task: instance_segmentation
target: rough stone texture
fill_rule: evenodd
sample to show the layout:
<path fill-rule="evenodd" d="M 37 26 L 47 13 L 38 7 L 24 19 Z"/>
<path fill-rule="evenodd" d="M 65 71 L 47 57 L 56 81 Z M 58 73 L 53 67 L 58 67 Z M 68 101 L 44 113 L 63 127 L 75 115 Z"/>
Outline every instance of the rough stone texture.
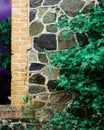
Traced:
<path fill-rule="evenodd" d="M 59 0 L 45 0 L 43 4 L 44 5 L 54 5 L 59 3 L 61 1 Z"/>
<path fill-rule="evenodd" d="M 42 74 L 47 76 L 49 78 L 47 79 L 55 80 L 59 80 L 59 70 L 55 68 L 53 68 L 50 72 L 49 70 L 49 66 L 46 66 L 42 71 L 41 70 Z"/>
<path fill-rule="evenodd" d="M 29 83 L 34 83 L 44 85 L 45 83 L 45 79 L 42 75 L 38 74 L 33 74 L 29 79 Z"/>
<path fill-rule="evenodd" d="M 31 128 L 31 130 L 36 130 L 41 130 L 44 124 L 42 125 L 40 122 L 36 121 L 38 122 L 33 122 L 35 123 L 31 125 L 30 120 L 30 118 L 16 118 L 18 119 L 10 118 L 8 119 L 6 118 L 2 119 L 0 119 L 0 126 L 1 130 L 30 130 L 29 128 Z"/>
<path fill-rule="evenodd" d="M 40 100 L 44 102 L 47 102 L 48 98 L 49 95 L 45 93 L 40 95 L 35 96 L 36 101 L 37 100 Z"/>
<path fill-rule="evenodd" d="M 38 59 L 43 63 L 48 63 L 48 60 L 46 54 L 38 54 Z"/>
<path fill-rule="evenodd" d="M 45 109 L 41 109 L 40 111 L 35 112 L 35 116 L 38 120 L 39 119 L 40 122 L 45 121 L 50 121 L 48 120 L 52 119 L 53 115 L 54 117 L 53 111 L 49 108 L 43 108 Z"/>
<path fill-rule="evenodd" d="M 35 21 L 30 25 L 29 30 L 30 36 L 34 36 L 41 33 L 42 32 L 44 27 L 42 23 L 38 21 Z"/>
<path fill-rule="evenodd" d="M 41 7 L 39 8 L 38 17 L 40 18 L 45 14 L 48 9 L 47 7 Z"/>
<path fill-rule="evenodd" d="M 59 80 L 60 80 L 60 74 L 63 70 L 58 69 L 53 66 L 52 70 L 50 70 L 49 59 L 55 57 L 59 50 L 62 51 L 66 49 L 68 49 L 76 45 L 77 40 L 75 38 L 77 37 L 73 37 L 76 35 L 71 34 L 69 37 L 65 38 L 62 35 L 62 31 L 57 30 L 59 29 L 54 28 L 54 24 L 59 20 L 66 14 L 70 16 L 75 16 L 79 10 L 81 10 L 85 3 L 83 0 L 30 0 L 30 10 L 37 10 L 37 12 L 31 12 L 31 14 L 30 21 L 35 19 L 35 22 L 34 20 L 32 24 L 30 24 L 30 36 L 32 36 L 33 37 L 32 50 L 29 51 L 29 65 L 30 63 L 29 70 L 29 86 L 28 90 L 32 97 L 32 102 L 36 111 L 35 110 L 34 116 L 40 120 L 38 121 L 47 121 L 51 119 L 54 115 L 54 112 L 61 112 L 65 110 L 65 107 L 68 102 L 72 99 L 72 95 L 64 90 L 64 88 L 60 89 L 56 88 Z M 45 48 L 48 52 L 48 57 L 45 53 Z M 83 39 L 84 36 L 80 35 L 82 36 L 79 37 Z M 35 50 L 37 54 L 34 54 Z M 55 93 L 53 89 L 56 89 Z M 35 14 L 37 17 L 35 18 Z"/>
<path fill-rule="evenodd" d="M 33 62 L 38 60 L 38 56 L 33 50 L 29 50 L 28 61 L 29 62 Z"/>
<path fill-rule="evenodd" d="M 43 89 L 43 87 L 34 85 L 35 86 L 30 86 L 29 89 L 29 93 L 32 94 L 38 94 L 46 91 L 44 87 Z"/>
<path fill-rule="evenodd" d="M 53 93 L 49 96 L 49 97 L 47 101 L 46 106 L 42 109 L 35 112 L 35 117 L 39 119 L 41 121 L 47 121 L 51 119 L 52 119 L 52 118 L 54 114 L 54 112 L 62 112 L 64 109 L 67 103 L 72 99 L 72 95 L 65 91 L 61 91 Z"/>
<path fill-rule="evenodd" d="M 43 18 L 43 22 L 46 23 L 54 23 L 56 19 L 56 14 L 52 12 L 47 12 L 45 16 Z"/>
<path fill-rule="evenodd" d="M 34 101 L 34 105 L 33 105 L 35 109 L 39 109 L 45 106 L 46 103 L 41 101 Z"/>
<path fill-rule="evenodd" d="M 71 101 L 72 95 L 65 91 L 58 91 L 60 92 L 53 93 L 50 97 L 50 101 L 49 102 L 53 104 L 59 103 L 60 105 L 62 103 L 63 104 L 67 103 L 70 99 Z"/>
<path fill-rule="evenodd" d="M 49 24 L 51 25 L 47 25 L 46 28 L 47 32 L 51 32 L 56 33 L 57 32 L 57 28 L 54 27 L 54 24 Z"/>
<path fill-rule="evenodd" d="M 30 67 L 29 68 L 30 71 L 40 70 L 44 67 L 46 66 L 44 64 L 36 63 L 31 63 Z"/>
<path fill-rule="evenodd" d="M 50 91 L 54 91 L 55 90 L 57 86 L 57 82 L 54 80 L 49 80 L 47 84 L 49 92 Z"/>
<path fill-rule="evenodd" d="M 69 15 L 70 16 L 75 16 L 82 7 L 84 6 L 85 2 L 81 0 L 63 0 L 63 2 L 62 2 L 60 7 L 65 11 L 65 13 Z"/>
<path fill-rule="evenodd" d="M 29 16 L 29 20 L 30 22 L 35 19 L 35 18 L 37 11 L 36 9 L 32 9 L 31 11 L 30 9 Z"/>
<path fill-rule="evenodd" d="M 61 50 L 66 49 L 67 49 L 76 45 L 76 42 L 74 37 L 73 34 L 68 36 L 67 38 L 66 38 L 62 36 L 62 32 L 61 32 L 58 37 L 58 43 L 59 41 L 58 46 L 59 51 L 60 50 L 63 49 Z"/>
<path fill-rule="evenodd" d="M 44 49 L 51 50 L 56 50 L 56 36 L 53 34 L 43 34 L 39 37 L 35 37 L 33 43 L 34 41 L 34 48 L 40 52 L 44 52 Z"/>
<path fill-rule="evenodd" d="M 30 0 L 30 7 L 33 8 L 40 6 L 43 0 Z"/>

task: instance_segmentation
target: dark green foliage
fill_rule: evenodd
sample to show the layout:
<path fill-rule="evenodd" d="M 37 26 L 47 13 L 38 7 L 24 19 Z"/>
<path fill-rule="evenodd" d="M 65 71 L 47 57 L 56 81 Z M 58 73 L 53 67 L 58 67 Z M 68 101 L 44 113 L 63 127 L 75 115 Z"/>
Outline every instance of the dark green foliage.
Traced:
<path fill-rule="evenodd" d="M 6 104 L 10 104 L 10 99 L 9 101 L 8 96 L 10 96 L 10 92 L 11 80 L 11 19 L 8 19 L 6 20 L 0 24 L 0 104 L 2 105 Z"/>
<path fill-rule="evenodd" d="M 59 21 L 56 26 L 64 29 L 63 36 L 67 38 L 67 36 L 71 34 L 69 33 L 85 34 L 87 37 L 88 42 L 87 45 L 82 41 L 80 39 L 78 40 L 79 44 L 73 48 L 67 50 L 61 51 L 59 51 L 55 57 L 50 57 L 50 61 L 52 65 L 60 69 L 61 69 L 60 76 L 60 81 L 58 85 L 58 89 L 63 88 L 72 93 L 76 95 L 76 96 L 71 103 L 66 106 L 66 113 L 59 113 L 61 114 L 55 113 L 55 114 L 54 118 L 49 122 L 47 124 L 45 129 L 50 130 L 75 130 L 73 129 L 80 130 L 103 130 L 104 124 L 104 12 L 102 8 L 98 5 L 91 8 L 86 11 L 86 13 L 79 13 L 76 17 L 72 19 L 68 19 L 66 16 Z M 102 5 L 104 4 L 102 0 Z"/>
<path fill-rule="evenodd" d="M 0 44 L 0 61 L 2 65 L 2 67 L 6 69 L 10 69 L 11 57 L 11 19 L 9 19 L 4 22 L 0 24 L 0 41 L 1 39 Z"/>

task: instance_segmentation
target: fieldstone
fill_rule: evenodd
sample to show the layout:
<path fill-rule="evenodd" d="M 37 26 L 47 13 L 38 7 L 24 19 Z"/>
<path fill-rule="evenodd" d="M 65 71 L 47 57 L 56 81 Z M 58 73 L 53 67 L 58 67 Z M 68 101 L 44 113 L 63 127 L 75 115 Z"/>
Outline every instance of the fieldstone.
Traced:
<path fill-rule="evenodd" d="M 47 32 L 51 32 L 56 33 L 57 32 L 57 28 L 54 27 L 54 24 L 49 24 L 51 25 L 47 25 L 46 28 Z"/>
<path fill-rule="evenodd" d="M 33 105 L 35 109 L 39 109 L 45 106 L 46 103 L 44 102 L 38 101 L 34 101 L 34 105 Z"/>
<path fill-rule="evenodd" d="M 50 91 L 54 91 L 57 87 L 57 83 L 58 85 L 57 81 L 53 80 L 49 80 L 47 84 L 49 92 Z"/>
<path fill-rule="evenodd" d="M 55 68 L 53 68 L 53 69 L 49 71 L 49 66 L 46 66 L 46 68 L 45 66 L 43 70 L 42 68 L 42 74 L 47 76 L 49 79 L 54 80 L 59 80 L 59 70 Z"/>
<path fill-rule="evenodd" d="M 78 12 L 80 10 L 81 10 L 85 3 L 83 0 L 63 0 L 63 1 L 60 6 L 64 11 L 67 15 L 71 16 L 75 16 Z"/>
<path fill-rule="evenodd" d="M 57 4 L 62 0 L 45 0 L 43 4 L 44 5 L 53 5 Z"/>
<path fill-rule="evenodd" d="M 68 101 L 72 99 L 72 95 L 69 93 L 65 91 L 59 91 L 55 93 L 53 93 L 50 97 L 50 101 L 49 99 L 50 103 L 54 104 L 58 103 L 56 104 L 62 104 L 60 103 L 65 104 L 68 102 Z"/>
<path fill-rule="evenodd" d="M 49 108 L 45 108 L 43 109 L 42 109 L 38 111 L 35 112 L 35 117 L 37 120 L 38 118 L 40 122 L 44 122 L 42 121 L 46 122 L 53 118 L 54 115 L 52 110 Z"/>
<path fill-rule="evenodd" d="M 44 66 L 45 68 L 45 65 L 40 63 L 31 63 L 30 67 L 29 68 L 30 71 L 41 70 Z"/>
<path fill-rule="evenodd" d="M 45 78 L 40 74 L 33 74 L 29 79 L 29 83 L 34 83 L 44 85 L 45 83 Z"/>
<path fill-rule="evenodd" d="M 33 50 L 29 50 L 29 54 L 28 52 L 29 56 L 28 54 L 28 60 L 29 62 L 33 62 L 38 60 L 38 56 Z"/>
<path fill-rule="evenodd" d="M 43 63 L 48 63 L 48 60 L 46 54 L 38 54 L 38 59 Z"/>
<path fill-rule="evenodd" d="M 73 34 L 71 34 L 66 38 L 67 37 L 63 37 L 62 32 L 61 32 L 58 37 L 58 48 L 59 50 L 68 49 L 75 46 L 77 43 L 76 42 Z"/>
<path fill-rule="evenodd" d="M 35 86 L 30 86 L 29 89 L 29 93 L 32 94 L 36 94 L 44 92 L 46 92 L 45 88 L 42 88 L 44 87 L 33 85 Z"/>
<path fill-rule="evenodd" d="M 45 93 L 40 95 L 35 96 L 36 101 L 37 100 L 40 100 L 46 102 L 47 102 L 48 98 L 48 94 Z"/>
<path fill-rule="evenodd" d="M 51 110 L 56 112 L 60 112 L 64 111 L 64 110 L 66 106 L 66 104 L 61 104 L 63 103 L 59 104 L 60 103 L 56 104 L 52 104 L 51 106 Z"/>
<path fill-rule="evenodd" d="M 44 0 L 30 0 L 30 6 L 31 8 L 35 8 L 39 6 L 40 6 L 43 1 Z"/>
<path fill-rule="evenodd" d="M 56 14 L 52 12 L 47 12 L 45 16 L 43 18 L 43 22 L 46 23 L 54 23 L 56 19 Z"/>
<path fill-rule="evenodd" d="M 39 18 L 43 16 L 45 14 L 48 9 L 47 7 L 40 7 L 38 12 L 38 16 Z"/>
<path fill-rule="evenodd" d="M 53 34 L 43 34 L 39 37 L 35 37 L 33 41 L 34 43 L 34 48 L 40 52 L 44 52 L 44 49 L 49 50 L 56 50 L 57 46 L 56 48 L 56 36 Z"/>
<path fill-rule="evenodd" d="M 44 27 L 42 23 L 38 21 L 35 21 L 30 25 L 29 30 L 30 36 L 34 36 L 40 34 L 43 30 Z"/>
<path fill-rule="evenodd" d="M 29 20 L 30 22 L 35 19 L 35 18 L 37 11 L 36 9 L 32 9 L 31 11 L 30 9 L 29 16 Z"/>

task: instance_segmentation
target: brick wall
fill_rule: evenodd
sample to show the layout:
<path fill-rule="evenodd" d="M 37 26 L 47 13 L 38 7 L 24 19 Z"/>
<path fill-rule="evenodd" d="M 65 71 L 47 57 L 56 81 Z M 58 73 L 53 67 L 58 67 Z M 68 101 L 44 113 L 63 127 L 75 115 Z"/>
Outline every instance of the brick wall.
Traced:
<path fill-rule="evenodd" d="M 23 101 L 23 97 L 25 97 L 27 93 L 27 55 L 27 50 L 30 49 L 31 45 L 31 37 L 29 37 L 28 32 L 28 0 L 13 0 L 12 3 L 12 44 L 12 60 L 11 69 L 12 73 L 11 92 L 11 106 L 12 106 L 19 110 Z"/>

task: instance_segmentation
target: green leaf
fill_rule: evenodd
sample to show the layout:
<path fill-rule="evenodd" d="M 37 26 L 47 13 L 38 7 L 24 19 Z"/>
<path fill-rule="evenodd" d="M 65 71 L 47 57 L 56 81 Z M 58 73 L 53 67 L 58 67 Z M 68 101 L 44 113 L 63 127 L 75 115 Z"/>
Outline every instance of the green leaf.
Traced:
<path fill-rule="evenodd" d="M 24 103 L 28 103 L 28 99 L 29 101 L 28 96 L 24 97 L 26 98 L 23 98 Z"/>

